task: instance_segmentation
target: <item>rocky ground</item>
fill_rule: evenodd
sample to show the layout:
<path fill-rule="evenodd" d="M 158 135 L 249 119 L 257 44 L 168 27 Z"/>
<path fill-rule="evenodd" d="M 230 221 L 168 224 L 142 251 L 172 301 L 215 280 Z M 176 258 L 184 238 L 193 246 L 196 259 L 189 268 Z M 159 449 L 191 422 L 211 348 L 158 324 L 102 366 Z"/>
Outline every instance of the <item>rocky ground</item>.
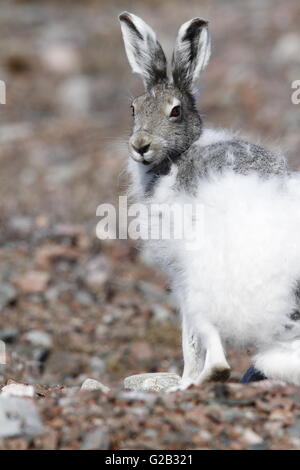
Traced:
<path fill-rule="evenodd" d="M 204 80 L 199 105 L 209 123 L 245 130 L 246 135 L 286 149 L 292 168 L 300 168 L 300 107 L 291 103 L 291 82 L 300 78 L 300 5 L 296 0 L 239 2 L 191 1 L 188 9 L 179 1 L 112 2 L 104 1 L 44 2 L 20 1 L 0 2 L 0 78 L 7 82 L 7 105 L 0 105 L 0 279 L 0 339 L 6 344 L 7 364 L 0 367 L 0 449 L 300 449 L 300 389 L 266 381 L 256 385 L 239 385 L 241 374 L 250 365 L 247 354 L 228 353 L 233 372 L 229 384 L 212 384 L 172 394 L 124 389 L 123 380 L 130 375 L 147 372 L 181 373 L 182 363 L 178 318 L 163 275 L 143 261 L 138 248 L 125 241 L 102 242 L 95 237 L 97 205 L 103 202 L 114 202 L 126 185 L 124 174 L 126 133 L 129 127 L 129 96 L 141 90 L 138 80 L 131 76 L 126 62 L 116 16 L 125 7 L 143 16 L 158 30 L 160 39 L 170 54 L 177 27 L 191 17 L 199 15 L 210 20 L 214 42 L 213 59 Z M 85 379 L 100 381 L 106 388 Z"/>

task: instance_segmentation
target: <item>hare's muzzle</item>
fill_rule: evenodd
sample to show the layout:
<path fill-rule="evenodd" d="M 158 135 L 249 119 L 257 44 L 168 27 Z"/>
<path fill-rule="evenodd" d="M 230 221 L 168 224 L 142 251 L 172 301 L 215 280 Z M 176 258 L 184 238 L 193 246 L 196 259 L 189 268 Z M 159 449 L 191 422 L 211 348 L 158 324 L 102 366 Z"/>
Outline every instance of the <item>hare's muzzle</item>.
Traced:
<path fill-rule="evenodd" d="M 151 148 L 152 136 L 148 133 L 144 131 L 138 131 L 132 135 L 129 141 L 129 145 L 131 152 L 132 156 L 136 161 L 144 163 L 151 163 L 153 156 L 153 152 Z"/>

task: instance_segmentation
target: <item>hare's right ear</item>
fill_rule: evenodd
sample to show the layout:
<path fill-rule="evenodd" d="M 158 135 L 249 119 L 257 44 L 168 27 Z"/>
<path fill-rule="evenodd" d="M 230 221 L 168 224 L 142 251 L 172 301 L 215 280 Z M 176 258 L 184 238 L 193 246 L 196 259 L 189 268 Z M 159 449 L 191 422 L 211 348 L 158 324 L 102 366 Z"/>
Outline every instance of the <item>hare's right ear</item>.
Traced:
<path fill-rule="evenodd" d="M 210 37 L 208 27 L 208 22 L 200 18 L 195 18 L 181 25 L 179 30 L 174 49 L 172 64 L 173 70 L 172 69 L 174 83 L 177 87 L 186 91 L 192 91 L 194 83 L 198 77 L 200 73 L 206 66 L 209 60 L 210 54 Z"/>
<path fill-rule="evenodd" d="M 123 12 L 119 17 L 121 24 L 122 33 L 124 41 L 126 53 L 133 72 L 142 75 L 142 76 L 146 89 L 150 89 L 154 85 L 163 81 L 167 81 L 167 64 L 165 56 L 160 44 L 157 40 L 154 31 L 140 18 L 128 12 Z"/>

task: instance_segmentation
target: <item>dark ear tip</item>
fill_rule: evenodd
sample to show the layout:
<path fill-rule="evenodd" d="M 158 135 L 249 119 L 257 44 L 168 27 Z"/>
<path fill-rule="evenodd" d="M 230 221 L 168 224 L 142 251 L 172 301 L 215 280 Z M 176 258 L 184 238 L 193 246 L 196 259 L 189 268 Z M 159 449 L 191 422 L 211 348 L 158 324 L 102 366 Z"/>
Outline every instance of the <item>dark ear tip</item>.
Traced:
<path fill-rule="evenodd" d="M 127 21 L 129 20 L 130 22 L 130 16 L 131 16 L 129 12 L 125 11 L 121 13 L 118 18 L 119 18 L 119 21 Z"/>
<path fill-rule="evenodd" d="M 191 24 L 196 25 L 201 27 L 206 26 L 208 26 L 209 23 L 210 22 L 202 18 L 198 17 L 197 17 L 193 19 Z"/>

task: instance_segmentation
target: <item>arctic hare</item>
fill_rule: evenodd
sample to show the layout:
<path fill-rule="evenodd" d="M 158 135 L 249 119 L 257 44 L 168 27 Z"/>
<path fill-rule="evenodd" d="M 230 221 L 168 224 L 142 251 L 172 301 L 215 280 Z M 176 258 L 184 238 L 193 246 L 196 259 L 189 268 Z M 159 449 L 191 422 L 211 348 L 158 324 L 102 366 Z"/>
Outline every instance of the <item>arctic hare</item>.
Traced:
<path fill-rule="evenodd" d="M 242 348 L 252 348 L 254 366 L 268 377 L 300 385 L 300 278 L 300 179 L 289 170 L 284 157 L 221 130 L 205 129 L 195 104 L 195 82 L 207 64 L 210 56 L 210 38 L 207 21 L 196 17 L 180 26 L 175 45 L 170 78 L 168 74 L 166 58 L 153 30 L 140 18 L 125 11 L 119 17 L 128 60 L 133 72 L 141 74 L 146 92 L 132 101 L 133 126 L 129 144 L 130 157 L 128 166 L 131 177 L 131 191 L 137 201 L 152 204 L 190 203 L 202 207 L 202 232 L 194 250 L 188 250 L 186 240 L 161 240 L 148 242 L 154 256 L 166 268 L 182 316 L 184 368 L 180 389 L 209 380 L 228 380 L 230 369 L 225 354 L 227 344 Z"/>

